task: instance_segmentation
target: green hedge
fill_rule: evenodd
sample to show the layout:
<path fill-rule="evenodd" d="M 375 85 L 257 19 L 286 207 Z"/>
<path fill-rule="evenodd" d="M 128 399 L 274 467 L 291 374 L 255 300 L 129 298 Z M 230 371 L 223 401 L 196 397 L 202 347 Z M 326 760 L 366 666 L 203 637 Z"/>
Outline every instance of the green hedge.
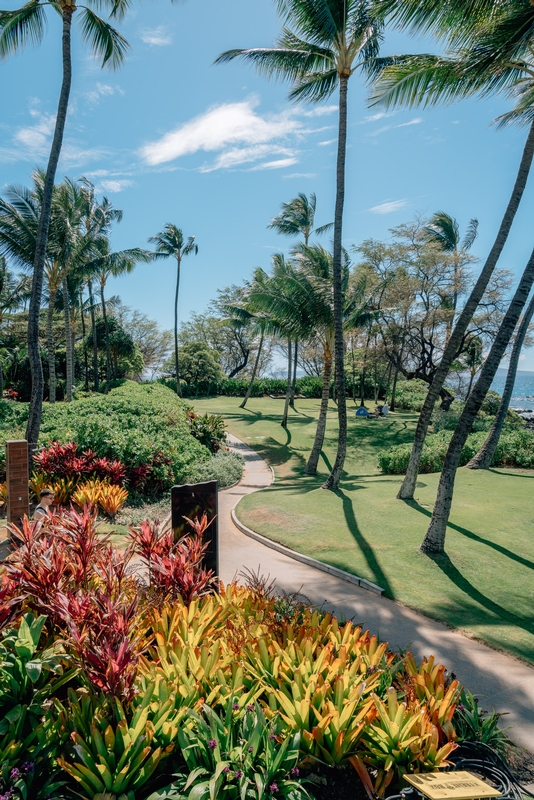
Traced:
<path fill-rule="evenodd" d="M 182 383 L 181 388 L 183 397 L 217 396 L 227 396 L 244 397 L 249 386 L 249 379 L 233 378 L 211 383 L 193 384 Z M 287 381 L 283 379 L 261 378 L 254 382 L 251 397 L 261 397 L 267 394 L 285 394 Z M 297 379 L 296 384 L 296 392 L 310 398 L 320 398 L 322 393 L 322 379 L 318 377 L 305 376 Z M 176 380 L 172 378 L 160 378 L 159 382 L 176 392 Z"/>
<path fill-rule="evenodd" d="M 75 441 L 82 450 L 92 449 L 101 457 L 117 459 L 130 468 L 153 462 L 155 453 L 161 452 L 169 463 L 154 467 L 162 472 L 160 478 L 169 486 L 186 478 L 202 462 L 210 461 L 210 451 L 191 435 L 184 407 L 169 388 L 157 383 L 141 385 L 127 380 L 123 385 L 110 391 L 108 395 L 93 395 L 68 403 L 44 404 L 39 444 L 45 446 L 54 441 L 64 442 Z M 23 429 L 27 420 L 28 404 L 1 401 L 0 406 L 0 445 L 13 436 L 14 424 Z"/>
<path fill-rule="evenodd" d="M 534 433 L 527 428 L 504 430 L 502 434 L 492 462 L 492 466 L 534 468 Z M 452 434 L 451 430 L 443 430 L 428 436 L 423 449 L 420 468 L 420 473 L 428 473 L 441 471 Z M 378 458 L 378 466 L 385 474 L 405 474 L 407 467 L 412 446 L 409 442 L 388 449 L 379 453 Z M 478 451 L 487 437 L 487 431 L 479 431 L 469 435 L 462 451 L 460 462 L 460 466 L 464 466 Z"/>

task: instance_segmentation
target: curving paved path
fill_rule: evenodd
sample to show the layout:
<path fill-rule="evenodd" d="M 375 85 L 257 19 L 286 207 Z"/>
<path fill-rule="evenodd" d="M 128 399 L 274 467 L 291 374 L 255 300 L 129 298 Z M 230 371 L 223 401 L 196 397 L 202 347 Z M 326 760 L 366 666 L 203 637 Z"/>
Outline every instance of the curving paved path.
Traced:
<path fill-rule="evenodd" d="M 310 601 L 345 618 L 352 618 L 389 642 L 392 648 L 410 648 L 417 658 L 434 653 L 479 699 L 482 707 L 509 712 L 502 722 L 513 729 L 508 732 L 515 741 L 534 753 L 534 669 L 510 656 L 498 652 L 400 604 L 294 560 L 243 534 L 232 521 L 231 512 L 243 496 L 266 487 L 274 480 L 271 469 L 257 453 L 236 437 L 229 435 L 229 445 L 245 457 L 245 470 L 241 483 L 220 492 L 219 498 L 220 571 L 222 580 L 229 583 L 240 570 L 251 569 L 276 578 L 277 587 L 287 591 L 300 590 Z"/>

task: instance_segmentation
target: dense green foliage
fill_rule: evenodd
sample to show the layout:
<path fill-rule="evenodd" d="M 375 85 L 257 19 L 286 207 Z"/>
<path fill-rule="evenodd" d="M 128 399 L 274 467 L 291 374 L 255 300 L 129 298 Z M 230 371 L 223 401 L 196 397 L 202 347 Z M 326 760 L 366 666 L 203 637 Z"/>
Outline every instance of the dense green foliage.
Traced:
<path fill-rule="evenodd" d="M 395 398 L 395 407 L 404 410 L 420 412 L 422 408 L 425 398 L 428 392 L 428 384 L 421 380 L 417 379 L 409 381 L 401 381 L 397 384 Z"/>
<path fill-rule="evenodd" d="M 525 468 L 530 469 L 534 468 L 534 433 L 527 429 L 509 430 L 503 431 L 492 462 L 492 466 L 501 466 Z M 421 473 L 439 472 L 441 470 L 453 431 L 443 430 L 438 433 L 428 435 L 423 450 L 420 469 Z M 378 456 L 378 463 L 381 470 L 387 474 L 404 474 L 408 464 L 411 448 L 411 444 L 402 444 L 381 452 Z M 460 466 L 464 466 L 479 450 L 486 438 L 486 431 L 482 430 L 468 436 L 461 455 Z"/>
<path fill-rule="evenodd" d="M 243 457 L 238 453 L 232 452 L 225 449 L 221 449 L 207 461 L 198 463 L 188 477 L 188 481 L 193 483 L 217 480 L 219 484 L 219 488 L 224 488 L 232 485 L 240 480 L 243 472 Z"/>
<path fill-rule="evenodd" d="M 106 395 L 94 395 L 66 404 L 45 405 L 39 444 L 46 445 L 55 441 L 66 443 L 72 441 L 77 442 L 81 450 L 92 449 L 100 456 L 120 461 L 130 469 L 150 464 L 163 489 L 168 488 L 175 482 L 183 480 L 202 462 L 209 461 L 210 451 L 191 435 L 184 406 L 169 389 L 159 384 L 142 385 L 132 382 L 126 382 Z M 0 435 L 3 440 L 20 436 L 28 413 L 26 404 L 3 401 L 0 405 L 1 423 Z"/>

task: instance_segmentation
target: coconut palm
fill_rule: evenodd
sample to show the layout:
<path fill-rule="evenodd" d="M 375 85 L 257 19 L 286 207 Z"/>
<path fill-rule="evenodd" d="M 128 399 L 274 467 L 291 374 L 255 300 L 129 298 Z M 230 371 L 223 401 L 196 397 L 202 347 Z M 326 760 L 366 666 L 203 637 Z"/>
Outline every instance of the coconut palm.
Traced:
<path fill-rule="evenodd" d="M 286 203 L 282 203 L 281 208 L 281 213 L 273 218 L 267 227 L 276 230 L 278 234 L 294 237 L 302 234 L 305 243 L 307 245 L 312 234 L 321 235 L 333 227 L 332 223 L 327 224 L 314 230 L 316 207 L 316 197 L 315 193 L 311 193 L 309 197 L 303 193 L 299 193 L 297 197 Z"/>
<path fill-rule="evenodd" d="M 264 75 L 291 81 L 290 99 L 297 101 L 319 102 L 329 97 L 339 87 L 339 121 L 336 178 L 336 198 L 333 231 L 333 273 L 335 328 L 335 361 L 339 427 L 337 453 L 333 469 L 323 487 L 334 490 L 338 488 L 346 455 L 347 414 L 345 393 L 342 276 L 342 237 L 347 129 L 347 94 L 349 80 L 357 69 L 370 71 L 373 60 L 378 54 L 382 26 L 372 15 L 370 2 L 363 0 L 278 0 L 278 10 L 285 24 L 274 48 L 239 49 L 227 51 L 218 57 L 217 64 L 240 58 L 255 65 Z"/>
<path fill-rule="evenodd" d="M 514 386 L 522 348 L 534 313 L 534 296 L 533 294 L 524 314 L 515 338 L 507 374 L 504 390 L 498 410 L 487 438 L 478 452 L 468 463 L 467 467 L 473 469 L 488 469 L 491 465 L 502 431 L 508 410 Z"/>
<path fill-rule="evenodd" d="M 128 47 L 126 40 L 105 20 L 90 7 L 109 9 L 110 17 L 120 19 L 128 7 L 128 0 L 88 0 L 88 5 L 78 6 L 71 0 L 59 0 L 51 5 L 60 14 L 62 19 L 62 65 L 63 75 L 53 138 L 47 166 L 40 212 L 33 263 L 32 295 L 30 301 L 28 327 L 28 345 L 32 384 L 30 407 L 26 433 L 27 440 L 32 443 L 37 442 L 40 428 L 43 393 L 43 376 L 39 350 L 39 319 L 54 182 L 62 146 L 72 80 L 71 39 L 72 23 L 74 18 L 79 19 L 82 39 L 88 43 L 93 54 L 102 59 L 102 66 L 107 65 L 116 68 L 121 64 Z M 13 11 L 0 11 L 0 58 L 6 58 L 18 52 L 28 43 L 39 43 L 44 36 L 47 0 L 34 0 Z"/>
<path fill-rule="evenodd" d="M 501 126 L 516 122 L 530 126 L 514 185 L 495 240 L 477 280 L 454 326 L 440 363 L 436 370 L 418 421 L 407 471 L 398 495 L 402 499 L 413 499 L 424 442 L 433 410 L 453 362 L 458 353 L 473 315 L 489 283 L 507 239 L 524 191 L 534 155 L 534 6 L 524 0 L 512 0 L 506 3 L 495 3 L 488 0 L 448 0 L 447 4 L 433 0 L 382 0 L 380 8 L 401 26 L 410 26 L 418 30 L 431 31 L 446 41 L 454 52 L 449 56 L 413 55 L 384 59 L 375 66 L 383 70 L 374 90 L 373 98 L 390 106 L 447 103 L 473 94 L 488 95 L 497 91 L 505 93 L 515 101 L 514 109 L 495 120 Z"/>
<path fill-rule="evenodd" d="M 174 336 L 176 379 L 176 387 L 177 395 L 181 396 L 179 372 L 178 331 L 178 306 L 180 282 L 181 264 L 183 258 L 191 254 L 197 255 L 198 251 L 198 246 L 195 242 L 195 236 L 190 236 L 186 241 L 181 229 L 171 223 L 167 223 L 164 227 L 164 229 L 154 236 L 149 238 L 150 242 L 156 244 L 155 259 L 165 259 L 172 256 L 176 259 L 177 267 L 177 273 L 175 294 L 174 317 Z"/>
<path fill-rule="evenodd" d="M 0 256 L 0 328 L 3 324 L 5 314 L 15 310 L 21 305 L 22 293 L 22 286 L 21 282 L 8 267 L 7 262 L 4 256 Z M 3 369 L 2 358 L 0 358 L 0 401 L 3 396 Z"/>

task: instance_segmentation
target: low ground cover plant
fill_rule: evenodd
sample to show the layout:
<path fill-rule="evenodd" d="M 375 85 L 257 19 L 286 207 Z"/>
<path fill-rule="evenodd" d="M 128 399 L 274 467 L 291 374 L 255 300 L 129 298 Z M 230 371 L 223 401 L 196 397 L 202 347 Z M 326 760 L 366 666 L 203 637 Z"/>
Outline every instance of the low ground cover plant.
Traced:
<path fill-rule="evenodd" d="M 119 552 L 97 534 L 97 511 L 87 505 L 81 512 L 71 511 L 10 530 L 17 546 L 2 568 L 0 590 L 0 647 L 4 666 L 0 674 L 0 708 L 5 710 L 0 732 L 3 761 L 9 765 L 1 790 L 15 800 L 48 796 L 114 800 L 236 798 L 301 800 L 314 791 L 307 778 L 319 764 L 355 767 L 365 786 L 380 796 L 407 772 L 428 771 L 445 764 L 455 747 L 457 707 L 462 687 L 431 656 L 419 664 L 410 654 L 396 654 L 369 632 L 306 605 L 296 597 L 278 597 L 260 580 L 222 586 L 203 566 L 207 519 L 191 520 L 191 534 L 175 542 L 172 531 L 154 521 L 131 528 L 127 551 Z"/>

